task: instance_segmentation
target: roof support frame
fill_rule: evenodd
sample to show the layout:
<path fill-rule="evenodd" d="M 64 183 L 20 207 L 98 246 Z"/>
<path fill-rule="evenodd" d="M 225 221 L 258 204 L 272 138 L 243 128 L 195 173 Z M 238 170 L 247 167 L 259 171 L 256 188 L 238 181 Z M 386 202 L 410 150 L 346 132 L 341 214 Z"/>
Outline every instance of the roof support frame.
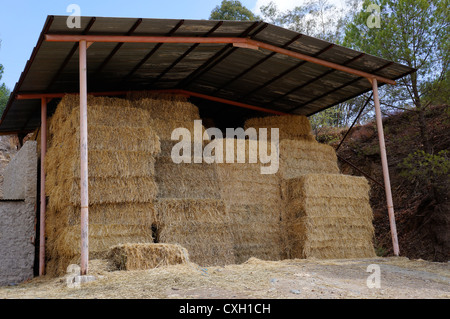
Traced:
<path fill-rule="evenodd" d="M 275 82 L 281 79 L 297 69 L 306 63 L 308 61 L 302 61 L 289 68 L 277 76 L 268 81 L 254 89 L 250 92 L 241 97 L 241 99 L 245 99 L 253 95 L 257 92 L 265 88 Z M 330 49 L 335 45 L 331 44 L 313 55 L 314 57 L 318 57 L 321 54 Z"/>
<path fill-rule="evenodd" d="M 163 90 L 147 90 L 146 92 L 162 93 L 175 94 L 182 95 L 188 97 L 196 97 L 212 101 L 221 103 L 240 107 L 250 109 L 261 112 L 278 115 L 286 115 L 287 113 L 266 108 L 234 101 L 228 100 L 223 98 L 211 96 L 204 94 L 196 92 L 180 89 L 167 89 Z M 79 94 L 77 93 L 33 93 L 29 94 L 20 94 L 16 95 L 16 99 L 21 100 L 35 99 L 48 98 L 46 99 L 61 98 L 68 94 Z M 98 96 L 118 96 L 125 95 L 131 91 L 110 91 L 108 92 L 88 92 L 89 95 Z"/>
<path fill-rule="evenodd" d="M 87 102 L 87 44 L 85 40 L 81 40 L 79 44 L 79 73 L 80 89 L 79 93 L 80 99 L 80 187 L 81 227 L 81 262 L 80 260 L 81 275 L 85 275 L 88 273 L 89 255 L 89 200 L 88 191 L 89 187 L 88 180 L 88 133 Z"/>
<path fill-rule="evenodd" d="M 368 78 L 374 78 L 381 82 L 389 84 L 396 85 L 395 81 L 387 78 L 348 67 L 294 51 L 286 49 L 260 41 L 247 38 L 231 37 L 213 37 L 205 38 L 197 37 L 145 36 L 113 36 L 91 35 L 50 35 L 45 35 L 46 41 L 55 42 L 72 42 L 84 40 L 88 42 L 123 42 L 146 43 L 200 43 L 209 44 L 213 43 L 220 44 L 227 44 L 242 43 L 254 46 L 294 58 L 331 68 L 361 77 Z M 136 71 L 146 60 L 140 63 L 135 67 Z M 233 49 L 237 49 L 235 46 Z M 131 74 L 135 71 L 134 69 Z"/>
<path fill-rule="evenodd" d="M 76 42 L 73 46 L 71 50 L 68 54 L 58 70 L 51 80 L 49 85 L 47 87 L 47 91 L 49 91 L 52 87 L 54 83 L 60 75 L 64 69 L 70 61 L 75 53 L 79 47 L 79 42 Z M 87 35 L 94 23 L 95 23 L 96 19 L 95 17 L 92 17 L 86 27 L 83 31 L 82 33 L 83 35 Z"/>
<path fill-rule="evenodd" d="M 179 57 L 167 68 L 152 82 L 154 83 L 158 81 L 179 63 L 188 55 L 200 45 L 199 43 L 195 43 Z M 203 37 L 207 37 L 209 36 L 217 30 L 223 23 L 223 21 L 219 21 L 215 26 L 206 33 Z"/>
<path fill-rule="evenodd" d="M 377 80 L 374 78 L 372 79 L 368 79 L 371 85 L 372 85 L 374 102 L 376 116 L 376 120 L 380 150 L 381 159 L 385 190 L 386 199 L 389 218 L 391 233 L 394 255 L 399 257 L 399 248 L 397 232 L 394 210 L 391 187 L 386 151 L 384 134 L 382 120 L 381 110 L 379 97 Z"/>
<path fill-rule="evenodd" d="M 342 85 L 324 93 L 304 103 L 289 110 L 288 109 L 288 113 L 291 113 L 300 108 L 308 104 L 321 99 L 322 98 L 339 90 L 356 82 L 361 80 L 364 77 L 359 77 L 345 83 Z M 378 72 L 379 71 L 393 64 L 393 62 L 390 62 L 372 71 L 372 73 Z M 371 79 L 376 77 L 367 77 L 367 79 Z"/>
<path fill-rule="evenodd" d="M 179 88 L 187 88 L 199 77 L 214 67 L 226 58 L 236 50 L 239 48 L 233 46 L 233 44 L 228 44 L 220 50 L 210 58 L 201 66 L 190 75 L 179 83 L 177 86 Z M 241 33 L 239 37 L 246 38 L 259 24 L 260 26 L 261 22 L 256 22 L 253 24 L 243 32 Z M 266 28 L 268 24 L 265 23 L 250 36 L 254 36 Z"/>
<path fill-rule="evenodd" d="M 242 77 L 246 74 L 253 70 L 257 67 L 265 62 L 278 53 L 274 52 L 271 53 L 255 63 L 253 65 L 246 69 L 238 75 L 228 81 L 223 85 L 215 90 L 214 93 L 217 93 L 225 88 L 235 81 Z M 299 34 L 287 42 L 282 46 L 282 48 L 286 48 L 294 42 L 301 38 L 303 34 Z"/>
<path fill-rule="evenodd" d="M 123 82 L 127 81 L 138 69 L 150 59 L 150 57 L 154 55 L 164 43 L 168 43 L 163 41 L 164 42 L 155 42 L 157 43 L 154 47 L 137 65 L 127 74 L 123 80 Z M 185 20 L 180 20 L 169 32 L 166 37 L 160 37 L 163 38 L 169 38 L 184 24 Z M 123 36 L 126 38 L 133 38 L 133 36 Z M 128 41 L 122 41 L 120 43 L 130 42 Z M 144 42 L 147 43 L 156 43 L 154 42 Z M 90 41 L 93 42 L 99 42 L 97 41 Z"/>
<path fill-rule="evenodd" d="M 45 187 L 46 183 L 46 178 L 45 161 L 47 145 L 47 99 L 43 97 L 41 100 L 41 116 L 40 139 L 40 150 L 41 154 L 40 163 L 40 194 L 39 233 L 39 276 L 43 276 L 45 273 L 45 230 L 46 208 L 46 194 Z"/>
<path fill-rule="evenodd" d="M 107 57 L 97 69 L 94 76 L 101 72 L 104 68 L 123 45 L 124 44 L 123 42 L 119 42 L 110 53 Z M 127 33 L 126 35 L 130 36 L 139 26 L 142 22 L 143 18 L 139 18 L 130 29 Z"/>
<path fill-rule="evenodd" d="M 326 76 L 335 72 L 337 71 L 334 69 L 330 69 L 319 76 L 314 78 L 307 82 L 301 85 L 294 88 L 282 95 L 276 98 L 267 104 L 273 104 L 291 94 L 309 85 Z M 351 59 L 344 62 L 343 65 L 347 65 L 361 58 L 366 54 L 362 53 L 357 56 Z"/>

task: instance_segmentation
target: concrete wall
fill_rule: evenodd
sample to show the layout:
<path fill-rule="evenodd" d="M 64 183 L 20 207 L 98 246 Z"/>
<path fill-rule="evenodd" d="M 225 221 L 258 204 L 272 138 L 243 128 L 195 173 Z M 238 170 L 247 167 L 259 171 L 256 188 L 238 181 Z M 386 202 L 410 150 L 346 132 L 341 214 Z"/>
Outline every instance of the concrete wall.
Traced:
<path fill-rule="evenodd" d="M 37 144 L 36 141 L 27 141 L 16 155 L 14 156 L 5 169 L 3 175 L 3 199 L 23 199 L 35 202 L 36 198 L 37 177 L 37 157 L 36 148 Z"/>
<path fill-rule="evenodd" d="M 28 141 L 24 145 L 11 161 L 5 169 L 4 174 L 4 199 L 24 199 L 24 201 L 0 201 L 0 285 L 6 285 L 19 283 L 33 277 L 33 269 L 35 249 L 35 218 L 36 214 L 35 207 L 36 203 L 37 181 L 37 166 L 36 141 Z"/>
<path fill-rule="evenodd" d="M 17 135 L 5 135 L 0 137 L 0 198 L 3 198 L 3 172 L 6 167 L 10 161 L 16 154 L 19 148 L 19 140 Z"/>

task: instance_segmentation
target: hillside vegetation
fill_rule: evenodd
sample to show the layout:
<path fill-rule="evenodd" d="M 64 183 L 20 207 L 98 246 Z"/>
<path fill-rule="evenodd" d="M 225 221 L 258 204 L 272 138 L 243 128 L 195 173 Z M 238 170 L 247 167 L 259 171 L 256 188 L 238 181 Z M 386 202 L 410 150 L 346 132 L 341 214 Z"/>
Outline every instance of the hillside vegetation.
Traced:
<path fill-rule="evenodd" d="M 450 180 L 449 176 L 450 156 L 450 108 L 447 104 L 428 108 L 426 115 L 426 122 L 432 153 L 428 154 L 419 151 L 422 147 L 419 129 L 417 125 L 417 112 L 407 111 L 389 116 L 383 120 L 387 152 L 400 247 L 400 255 L 410 258 L 444 262 L 450 260 Z M 354 127 L 337 153 L 341 157 L 347 160 L 383 185 L 383 181 L 377 132 L 375 122 Z M 376 234 L 376 245 L 377 253 L 382 256 L 392 255 L 392 245 L 384 189 L 371 180 L 371 202 L 374 212 L 374 222 Z M 348 129 L 329 129 L 324 131 L 317 137 L 319 141 L 337 146 Z M 346 174 L 361 175 L 355 168 L 341 160 L 340 165 L 341 171 Z"/>

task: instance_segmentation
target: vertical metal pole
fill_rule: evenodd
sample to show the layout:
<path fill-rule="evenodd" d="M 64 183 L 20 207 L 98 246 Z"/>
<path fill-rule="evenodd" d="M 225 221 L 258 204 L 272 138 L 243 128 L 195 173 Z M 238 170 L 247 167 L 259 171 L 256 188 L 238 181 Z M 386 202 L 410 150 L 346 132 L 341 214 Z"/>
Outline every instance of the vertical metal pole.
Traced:
<path fill-rule="evenodd" d="M 81 275 L 86 275 L 88 271 L 89 252 L 88 231 L 88 207 L 89 203 L 88 196 L 88 138 L 87 115 L 87 68 L 86 55 L 87 45 L 86 41 L 83 40 L 79 42 L 79 62 L 80 84 L 80 153 L 81 175 L 80 188 L 81 210 Z"/>
<path fill-rule="evenodd" d="M 399 249 L 397 233 L 394 211 L 391 188 L 388 166 L 385 143 L 382 120 L 379 98 L 377 80 L 374 78 L 369 79 L 372 85 L 376 117 L 377 128 L 380 148 L 382 166 L 385 188 L 388 212 L 391 231 L 392 240 L 394 253 L 395 256 L 399 256 Z"/>
<path fill-rule="evenodd" d="M 40 148 L 41 153 L 40 174 L 40 225 L 39 254 L 39 276 L 44 275 L 45 271 L 45 227 L 46 205 L 45 182 L 45 160 L 47 144 L 47 103 L 46 98 L 41 98 L 41 122 L 40 135 L 41 143 Z"/>

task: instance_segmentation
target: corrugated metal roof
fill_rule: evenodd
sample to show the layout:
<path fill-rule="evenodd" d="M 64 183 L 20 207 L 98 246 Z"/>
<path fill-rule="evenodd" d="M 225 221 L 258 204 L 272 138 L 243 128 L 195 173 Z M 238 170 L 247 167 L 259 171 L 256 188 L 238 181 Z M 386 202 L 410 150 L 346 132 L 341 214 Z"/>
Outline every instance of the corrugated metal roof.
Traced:
<path fill-rule="evenodd" d="M 262 49 L 256 50 L 235 47 L 231 44 L 107 43 L 95 42 L 87 51 L 89 92 L 162 89 L 182 89 L 288 113 L 310 115 L 371 90 L 370 83 L 364 78 Z M 17 94 L 34 93 L 73 93 L 79 91 L 78 56 L 78 44 L 67 42 L 48 42 L 43 39 L 46 34 L 93 35 L 111 35 L 247 37 L 297 52 L 395 80 L 415 71 L 408 67 L 311 37 L 263 22 L 117 18 L 97 17 L 81 17 L 81 29 L 69 29 L 66 24 L 67 16 L 49 16 L 33 53 L 12 93 L 0 124 L 0 133 L 13 132 L 29 132 L 38 127 L 40 122 L 40 100 L 18 100 L 14 98 Z"/>

